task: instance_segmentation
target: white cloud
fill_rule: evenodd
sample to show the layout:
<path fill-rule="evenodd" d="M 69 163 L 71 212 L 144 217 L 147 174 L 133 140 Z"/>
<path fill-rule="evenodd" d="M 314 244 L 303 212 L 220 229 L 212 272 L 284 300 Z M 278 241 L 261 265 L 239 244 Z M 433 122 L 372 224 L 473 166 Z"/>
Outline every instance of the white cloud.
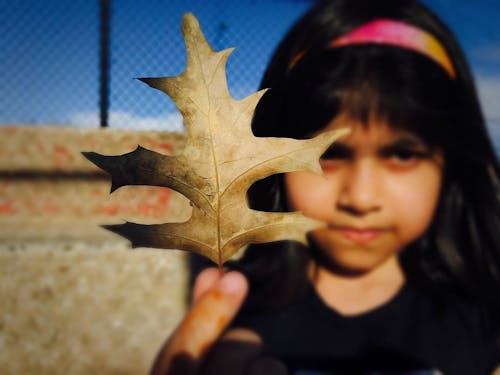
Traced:
<path fill-rule="evenodd" d="M 488 46 L 484 46 L 472 49 L 470 53 L 471 53 L 471 57 L 478 59 L 482 61 L 491 62 L 499 62 L 500 60 L 500 46 L 498 45 L 490 45 Z"/>
<path fill-rule="evenodd" d="M 170 113 L 166 115 L 155 117 L 141 117 L 131 113 L 123 111 L 113 111 L 109 113 L 108 121 L 110 128 L 130 129 L 139 130 L 158 130 L 179 131 L 183 131 L 183 121 L 180 113 Z M 82 128 L 95 128 L 99 126 L 99 114 L 96 112 L 92 112 L 77 112 L 68 116 L 68 121 L 71 126 Z"/>
<path fill-rule="evenodd" d="M 498 76 L 478 76 L 476 80 L 480 99 L 485 115 L 488 120 L 493 121 L 500 122 L 500 75 Z"/>
<path fill-rule="evenodd" d="M 83 128 L 94 128 L 98 127 L 99 123 L 99 115 L 95 112 L 78 112 L 69 115 L 67 122 L 74 127 Z"/>
<path fill-rule="evenodd" d="M 141 117 L 131 113 L 123 111 L 113 111 L 109 113 L 109 123 L 111 128 L 142 130 L 182 131 L 184 130 L 182 117 L 180 113 L 170 113 L 166 115 L 155 117 Z M 500 154 L 500 76 L 489 76 L 484 75 L 476 77 L 476 79 L 480 98 L 482 106 L 490 132 L 497 150 Z M 78 112 L 71 114 L 68 118 L 69 124 L 75 127 L 86 128 L 97 128 L 99 125 L 99 114 L 96 112 Z"/>
<path fill-rule="evenodd" d="M 489 130 L 497 151 L 500 155 L 500 76 L 486 76 L 478 76 L 476 80 L 480 99 L 487 123 Z"/>

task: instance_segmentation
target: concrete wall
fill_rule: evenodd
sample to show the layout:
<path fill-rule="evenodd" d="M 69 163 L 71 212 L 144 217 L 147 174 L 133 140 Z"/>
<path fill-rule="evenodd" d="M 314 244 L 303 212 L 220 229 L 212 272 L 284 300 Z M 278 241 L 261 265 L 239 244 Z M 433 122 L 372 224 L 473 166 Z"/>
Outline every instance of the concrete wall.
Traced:
<path fill-rule="evenodd" d="M 189 217 L 190 209 L 187 200 L 178 194 L 165 188 L 151 187 L 124 187 L 109 195 L 110 178 L 80 155 L 80 151 L 95 151 L 105 154 L 119 154 L 131 151 L 138 145 L 168 154 L 183 144 L 182 135 L 162 132 L 141 132 L 110 130 L 82 130 L 57 127 L 0 127 L 0 374 L 143 374 L 147 372 L 158 349 L 185 311 L 187 275 L 186 253 L 175 250 L 145 249 L 131 249 L 128 241 L 99 227 L 100 224 L 120 223 L 126 220 L 142 223 L 156 223 L 185 220 Z"/>

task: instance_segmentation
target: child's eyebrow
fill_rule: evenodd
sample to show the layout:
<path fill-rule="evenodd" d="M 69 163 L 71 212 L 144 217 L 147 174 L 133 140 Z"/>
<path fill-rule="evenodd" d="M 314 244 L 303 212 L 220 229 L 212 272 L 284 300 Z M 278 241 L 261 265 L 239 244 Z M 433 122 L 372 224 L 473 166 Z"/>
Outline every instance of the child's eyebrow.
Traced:
<path fill-rule="evenodd" d="M 424 141 L 417 137 L 409 135 L 401 137 L 382 145 L 378 148 L 377 152 L 382 155 L 390 154 L 396 151 L 407 150 L 414 151 L 418 151 L 424 154 L 432 154 L 432 149 Z M 336 141 L 322 154 L 321 159 L 327 159 L 334 156 L 343 158 L 352 157 L 356 152 L 355 147 L 347 143 L 343 143 L 342 141 Z"/>
<path fill-rule="evenodd" d="M 337 141 L 334 144 L 330 145 L 328 149 L 323 153 L 321 157 L 322 159 L 326 159 L 327 158 L 333 154 L 337 156 L 345 157 L 349 157 L 353 155 L 354 153 L 353 148 L 347 144 Z"/>
<path fill-rule="evenodd" d="M 416 137 L 409 136 L 405 136 L 397 139 L 384 145 L 380 147 L 380 151 L 384 152 L 383 151 L 395 149 L 422 149 L 430 151 L 430 147 L 424 142 L 420 139 Z"/>

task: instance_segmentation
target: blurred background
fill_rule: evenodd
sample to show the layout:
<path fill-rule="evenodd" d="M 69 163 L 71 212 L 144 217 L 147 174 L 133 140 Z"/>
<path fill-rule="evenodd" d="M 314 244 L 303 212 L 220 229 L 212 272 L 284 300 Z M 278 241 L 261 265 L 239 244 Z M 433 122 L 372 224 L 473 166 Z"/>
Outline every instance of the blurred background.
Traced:
<path fill-rule="evenodd" d="M 229 91 L 238 99 L 255 92 L 271 53 L 288 28 L 315 0 L 0 0 L 0 302 L 0 374 L 146 374 L 160 346 L 184 314 L 188 301 L 189 266 L 185 251 L 158 249 L 132 249 L 126 240 L 102 229 L 100 225 L 121 223 L 125 220 L 144 224 L 185 221 L 191 214 L 187 198 L 166 188 L 149 186 L 126 186 L 109 195 L 110 178 L 82 156 L 80 151 L 93 151 L 105 154 L 122 154 L 134 150 L 138 144 L 155 151 L 168 154 L 183 146 L 182 120 L 173 103 L 166 95 L 139 82 L 136 77 L 176 76 L 185 69 L 186 55 L 180 28 L 183 13 L 190 11 L 196 15 L 208 41 L 215 50 L 236 47 L 227 64 Z M 496 0 L 425 0 L 451 27 L 464 47 L 475 76 L 487 121 L 496 149 L 500 153 L 500 2 Z"/>
<path fill-rule="evenodd" d="M 105 124 L 115 128 L 173 130 L 182 130 L 182 121 L 173 104 L 164 94 L 148 88 L 134 78 L 138 77 L 178 75 L 185 67 L 185 53 L 180 28 L 182 14 L 187 11 L 193 12 L 199 19 L 207 39 L 215 50 L 236 47 L 228 63 L 228 83 L 234 97 L 241 98 L 256 90 L 261 76 L 272 51 L 291 23 L 312 4 L 314 0 L 88 0 L 13 1 L 2 0 L 0 16 L 0 75 L 2 83 L 0 89 L 0 124 L 31 125 L 58 125 L 95 128 Z M 427 4 L 449 24 L 464 47 L 474 72 L 488 122 L 495 139 L 496 149 L 500 150 L 500 108 L 497 104 L 500 92 L 500 3 L 496 0 L 424 0 Z"/>
<path fill-rule="evenodd" d="M 203 32 L 214 50 L 236 47 L 228 63 L 228 82 L 233 97 L 241 98 L 256 90 L 266 63 L 274 47 L 290 25 L 313 1 L 301 0 L 243 0 L 235 1 L 213 0 L 107 0 L 97 1 L 79 0 L 73 1 L 59 0 L 43 1 L 17 0 L 3 2 L 1 17 L 2 29 L 2 76 L 0 124 L 55 124 L 83 127 L 98 127 L 100 123 L 100 106 L 105 99 L 109 127 L 144 129 L 181 130 L 182 122 L 172 102 L 164 94 L 150 88 L 133 78 L 181 74 L 185 66 L 185 49 L 180 29 L 183 13 L 190 11 L 199 19 Z M 105 50 L 110 59 L 104 67 L 102 62 Z M 104 94 L 102 78 L 108 91 Z"/>

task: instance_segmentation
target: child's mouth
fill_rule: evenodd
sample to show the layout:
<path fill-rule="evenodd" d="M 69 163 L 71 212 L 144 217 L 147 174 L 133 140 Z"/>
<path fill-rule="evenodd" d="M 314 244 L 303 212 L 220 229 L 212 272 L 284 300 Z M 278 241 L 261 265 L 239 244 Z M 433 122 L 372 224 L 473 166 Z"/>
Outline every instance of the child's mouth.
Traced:
<path fill-rule="evenodd" d="M 338 226 L 334 228 L 334 229 L 340 232 L 343 237 L 353 242 L 360 243 L 366 243 L 374 240 L 382 234 L 383 230 L 376 228 L 370 227 L 366 228 L 362 228 L 343 226 Z"/>

